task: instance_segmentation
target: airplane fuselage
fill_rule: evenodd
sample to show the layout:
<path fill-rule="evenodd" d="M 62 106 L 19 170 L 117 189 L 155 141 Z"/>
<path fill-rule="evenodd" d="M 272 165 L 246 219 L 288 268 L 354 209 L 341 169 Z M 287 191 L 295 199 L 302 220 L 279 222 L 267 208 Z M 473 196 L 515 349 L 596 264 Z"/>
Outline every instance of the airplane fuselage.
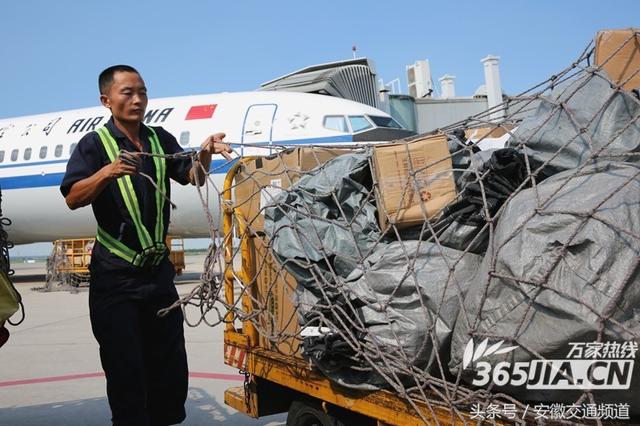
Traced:
<path fill-rule="evenodd" d="M 319 95 L 283 92 L 243 92 L 156 99 L 149 101 L 144 120 L 146 125 L 161 126 L 173 134 L 184 149 L 198 148 L 207 136 L 216 132 L 226 132 L 226 141 L 231 142 L 238 156 L 269 154 L 271 145 L 342 144 L 396 139 L 412 134 L 401 128 L 385 113 L 369 106 L 342 99 Z M 58 188 L 64 174 L 67 162 L 78 141 L 86 134 L 105 124 L 110 119 L 110 111 L 103 107 L 89 108 L 0 120 L 0 181 L 3 215 L 14 221 L 9 231 L 10 239 L 17 244 L 90 236 L 95 234 L 96 225 L 90 208 L 83 208 L 73 211 L 69 210 Z M 170 233 L 187 237 L 209 237 L 209 228 L 195 187 L 178 185 L 172 182 L 172 200 L 179 208 L 172 212 Z M 212 162 L 212 179 L 217 188 L 221 188 L 228 165 L 220 157 Z M 208 196 L 213 215 L 217 219 L 219 207 L 213 193 Z"/>

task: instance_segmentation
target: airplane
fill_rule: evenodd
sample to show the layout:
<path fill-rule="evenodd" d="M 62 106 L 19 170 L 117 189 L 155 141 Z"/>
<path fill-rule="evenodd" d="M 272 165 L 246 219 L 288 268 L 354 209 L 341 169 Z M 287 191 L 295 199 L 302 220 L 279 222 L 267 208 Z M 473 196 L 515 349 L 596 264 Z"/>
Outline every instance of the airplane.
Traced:
<path fill-rule="evenodd" d="M 373 107 L 348 100 L 323 95 L 289 92 L 264 91 L 227 93 L 150 99 L 143 123 L 152 126 L 161 126 L 173 134 L 184 149 L 197 149 L 207 136 L 216 132 L 223 132 L 238 156 L 269 154 L 277 145 L 346 144 L 395 140 L 416 134 L 403 128 L 389 115 Z M 5 119 L 0 119 L 0 182 L 3 216 L 12 219 L 12 225 L 8 228 L 9 238 L 14 244 L 49 242 L 58 239 L 83 238 L 95 235 L 96 225 L 90 207 L 70 211 L 58 188 L 66 169 L 66 165 L 79 140 L 87 133 L 105 124 L 111 116 L 107 108 L 97 107 Z M 180 185 L 172 181 L 171 199 L 179 207 L 172 212 L 169 234 L 189 238 L 210 237 L 210 232 L 196 187 Z M 224 177 L 230 166 L 228 162 L 216 156 L 211 164 L 213 184 L 222 189 Z M 219 207 L 216 200 L 210 207 L 214 218 L 218 217 Z"/>

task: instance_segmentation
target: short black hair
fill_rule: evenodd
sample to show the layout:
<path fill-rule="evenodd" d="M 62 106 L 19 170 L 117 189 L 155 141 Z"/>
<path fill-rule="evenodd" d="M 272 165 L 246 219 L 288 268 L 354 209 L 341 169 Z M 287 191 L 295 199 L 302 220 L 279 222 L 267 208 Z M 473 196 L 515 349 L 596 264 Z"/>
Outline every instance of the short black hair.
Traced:
<path fill-rule="evenodd" d="M 115 72 L 132 72 L 140 75 L 140 73 L 134 68 L 128 65 L 116 65 L 108 67 L 99 74 L 98 82 L 100 94 L 103 95 L 107 93 L 109 87 L 113 82 Z"/>

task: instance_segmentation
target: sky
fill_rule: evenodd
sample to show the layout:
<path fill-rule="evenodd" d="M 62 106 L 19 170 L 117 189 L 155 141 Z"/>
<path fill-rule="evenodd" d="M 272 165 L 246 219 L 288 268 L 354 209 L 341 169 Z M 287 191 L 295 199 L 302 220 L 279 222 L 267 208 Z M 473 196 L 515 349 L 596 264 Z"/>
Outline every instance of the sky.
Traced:
<path fill-rule="evenodd" d="M 0 35 L 0 118 L 93 106 L 98 104 L 96 76 L 103 68 L 116 63 L 130 63 L 142 73 L 152 97 L 253 90 L 264 82 L 309 65 L 351 58 L 353 45 L 357 46 L 357 54 L 374 60 L 379 77 L 387 81 L 399 78 L 406 93 L 406 66 L 420 59 L 430 59 L 434 81 L 446 73 L 456 76 L 456 95 L 471 96 L 484 79 L 481 59 L 489 54 L 500 56 L 500 69 L 504 91 L 509 94 L 519 93 L 566 67 L 580 54 L 599 29 L 632 27 L 640 25 L 640 2 L 611 0 L 553 1 L 398 1 L 390 2 L 358 1 L 242 1 L 88 0 L 2 0 Z"/>
<path fill-rule="evenodd" d="M 262 83 L 309 65 L 353 58 L 352 46 L 356 46 L 358 55 L 374 60 L 378 77 L 386 81 L 400 79 L 402 92 L 407 93 L 405 66 L 422 59 L 429 59 L 434 81 L 445 74 L 455 75 L 456 95 L 471 96 L 484 81 L 481 59 L 490 54 L 499 56 L 503 92 L 513 95 L 524 91 L 566 67 L 577 58 L 599 30 L 640 26 L 640 2 L 617 0 L 548 1 L 395 1 L 391 2 L 357 1 L 281 1 L 133 0 L 1 0 L 0 34 L 0 118 L 95 106 L 98 102 L 97 76 L 102 69 L 117 63 L 133 64 L 143 75 L 151 97 L 158 97 L 254 90 Z"/>

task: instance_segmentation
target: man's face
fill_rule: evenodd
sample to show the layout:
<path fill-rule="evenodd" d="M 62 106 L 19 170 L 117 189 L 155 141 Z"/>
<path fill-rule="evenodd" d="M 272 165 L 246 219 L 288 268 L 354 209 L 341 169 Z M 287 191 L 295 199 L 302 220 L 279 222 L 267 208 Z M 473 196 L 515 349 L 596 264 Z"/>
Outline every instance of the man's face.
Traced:
<path fill-rule="evenodd" d="M 104 106 L 110 109 L 115 119 L 124 122 L 142 122 L 148 102 L 147 91 L 144 82 L 139 74 L 133 72 L 117 71 L 113 77 L 113 82 L 109 88 L 107 93 L 100 96 L 101 101 Z"/>

